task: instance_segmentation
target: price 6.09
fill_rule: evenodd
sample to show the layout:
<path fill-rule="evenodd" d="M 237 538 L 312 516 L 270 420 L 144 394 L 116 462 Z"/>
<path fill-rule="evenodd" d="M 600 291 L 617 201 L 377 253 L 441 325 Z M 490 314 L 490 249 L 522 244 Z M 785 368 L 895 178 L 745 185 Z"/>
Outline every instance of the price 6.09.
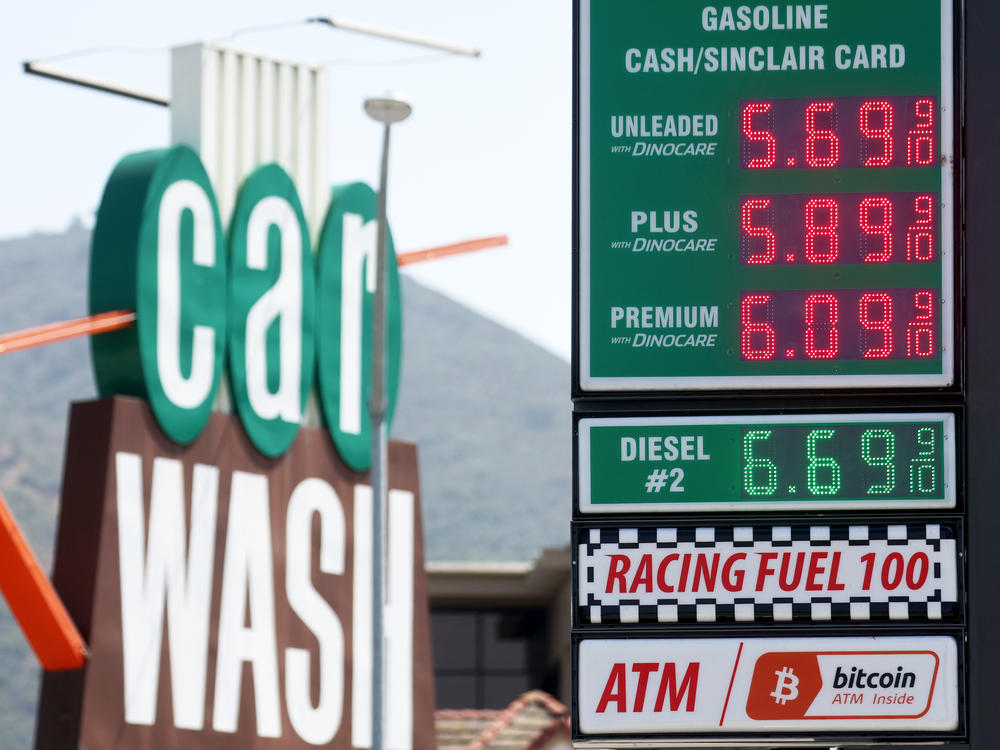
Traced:
<path fill-rule="evenodd" d="M 741 293 L 740 305 L 740 351 L 742 360 L 756 362 L 783 360 L 872 360 L 929 359 L 939 355 L 938 308 L 935 291 L 928 289 L 842 289 L 838 290 L 778 290 Z"/>

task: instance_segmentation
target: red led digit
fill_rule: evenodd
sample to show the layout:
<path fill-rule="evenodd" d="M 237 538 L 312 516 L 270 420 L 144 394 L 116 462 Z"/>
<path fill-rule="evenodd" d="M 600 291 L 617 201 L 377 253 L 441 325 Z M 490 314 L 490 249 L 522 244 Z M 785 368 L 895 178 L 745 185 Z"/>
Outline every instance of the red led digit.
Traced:
<path fill-rule="evenodd" d="M 865 263 L 884 262 L 889 262 L 893 254 L 893 238 L 892 234 L 893 212 L 892 202 L 885 196 L 869 196 L 862 200 L 859 209 L 859 227 L 864 235 L 881 238 L 881 249 L 877 251 L 870 251 L 866 253 L 863 259 Z"/>
<path fill-rule="evenodd" d="M 885 100 L 865 101 L 862 105 L 859 113 L 860 127 L 863 136 L 870 141 L 881 141 L 881 146 L 875 149 L 880 152 L 865 158 L 864 167 L 882 167 L 890 165 L 893 159 L 893 109 L 891 103 Z M 872 147 L 868 146 L 866 151 Z"/>
<path fill-rule="evenodd" d="M 906 261 L 932 261 L 935 256 L 935 230 L 934 209 L 936 202 L 932 195 L 919 195 L 914 198 L 914 211 L 918 218 L 907 230 L 906 241 Z"/>
<path fill-rule="evenodd" d="M 942 345 L 939 332 L 941 314 L 939 293 L 936 289 L 922 288 L 813 289 L 790 288 L 740 292 L 740 349 L 742 361 L 807 361 L 818 362 L 841 361 L 873 362 L 913 360 L 940 357 Z"/>
<path fill-rule="evenodd" d="M 935 338 L 932 324 L 921 324 L 910 322 L 907 327 L 907 357 L 928 358 L 934 356 L 935 348 Z"/>
<path fill-rule="evenodd" d="M 883 359 L 891 356 L 893 349 L 893 335 L 892 331 L 893 305 L 891 296 L 884 292 L 869 292 L 862 295 L 859 301 L 859 322 L 864 330 L 881 332 L 883 336 L 881 347 L 868 347 L 864 353 L 865 359 Z"/>
<path fill-rule="evenodd" d="M 777 145 L 775 136 L 771 131 L 753 129 L 753 115 L 770 113 L 772 106 L 770 102 L 756 102 L 747 104 L 744 108 L 741 115 L 742 134 L 751 142 L 763 143 L 765 152 L 763 156 L 750 158 L 746 166 L 750 168 L 770 168 L 774 166 L 776 161 Z"/>
<path fill-rule="evenodd" d="M 919 291 L 914 294 L 914 307 L 917 313 L 913 320 L 918 321 L 929 321 L 933 319 L 933 313 L 934 305 L 932 292 L 928 291 Z"/>
<path fill-rule="evenodd" d="M 771 295 L 763 294 L 747 295 L 742 301 L 740 313 L 741 327 L 740 337 L 742 358 L 746 360 L 758 361 L 772 359 L 776 352 L 776 336 L 773 327 L 765 321 L 756 321 L 752 319 L 756 307 L 762 309 L 762 317 L 771 318 L 772 309 L 771 300 Z M 755 342 L 763 345 L 755 348 Z"/>
<path fill-rule="evenodd" d="M 805 300 L 805 348 L 807 357 L 811 359 L 831 359 L 837 356 L 839 349 L 839 304 L 837 298 L 832 294 L 828 293 L 810 294 Z M 826 346 L 822 348 L 816 346 L 816 336 L 817 328 L 826 333 Z M 826 317 L 817 325 L 817 307 L 821 315 Z"/>
<path fill-rule="evenodd" d="M 824 264 L 837 262 L 839 254 L 839 205 L 833 198 L 814 198 L 807 201 L 805 208 L 805 226 L 806 230 L 805 245 L 805 254 L 809 263 L 817 263 Z M 819 251 L 817 247 L 819 243 L 821 250 L 825 245 L 825 252 Z M 817 238 L 823 238 L 825 242 L 817 243 Z"/>
<path fill-rule="evenodd" d="M 933 99 L 918 99 L 914 105 L 914 113 L 918 121 L 916 125 L 907 133 L 907 153 L 906 162 L 908 166 L 928 166 L 934 164 L 935 109 Z"/>
<path fill-rule="evenodd" d="M 836 166 L 839 160 L 840 151 L 839 140 L 834 130 L 817 128 L 817 114 L 832 113 L 829 119 L 835 123 L 836 117 L 834 101 L 818 101 L 809 103 L 805 115 L 805 127 L 807 135 L 805 146 L 806 160 L 810 167 L 831 167 Z M 825 144 L 821 149 L 826 155 L 817 154 L 817 144 Z"/>
<path fill-rule="evenodd" d="M 740 100 L 738 106 L 739 164 L 742 169 L 864 168 L 872 169 L 935 166 L 941 154 L 938 120 L 941 116 L 937 96 L 919 95 L 879 96 L 870 97 L 786 98 Z"/>
<path fill-rule="evenodd" d="M 771 205 L 771 199 L 746 199 L 741 206 L 741 231 L 744 236 L 764 239 L 764 252 L 749 254 L 744 262 L 751 265 L 768 264 L 774 262 L 776 255 L 776 248 L 777 244 L 776 237 L 770 226 L 759 226 L 753 224 L 753 212 L 767 210 Z"/>
<path fill-rule="evenodd" d="M 889 192 L 875 195 L 860 193 L 743 195 L 739 197 L 739 262 L 743 265 L 802 265 L 924 263 L 938 260 L 940 196 L 937 192 Z M 899 327 L 904 327 L 906 316 L 895 297 Z M 900 352 L 903 338 L 898 334 Z"/>
<path fill-rule="evenodd" d="M 914 294 L 913 305 L 916 313 L 912 321 L 907 324 L 906 339 L 907 357 L 914 357 L 925 358 L 934 356 L 936 351 L 934 324 L 934 303 L 932 291 L 921 291 Z"/>
<path fill-rule="evenodd" d="M 934 100 L 927 98 L 917 100 L 914 104 L 914 112 L 919 121 L 917 124 L 917 128 L 929 131 L 933 131 L 935 126 L 935 117 Z"/>

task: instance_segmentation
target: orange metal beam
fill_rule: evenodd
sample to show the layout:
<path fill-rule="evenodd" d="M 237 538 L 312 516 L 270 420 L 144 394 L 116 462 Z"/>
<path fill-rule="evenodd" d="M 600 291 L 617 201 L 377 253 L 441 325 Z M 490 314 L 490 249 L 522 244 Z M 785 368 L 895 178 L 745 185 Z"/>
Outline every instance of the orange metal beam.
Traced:
<path fill-rule="evenodd" d="M 56 342 L 80 336 L 106 332 L 130 326 L 137 319 L 133 311 L 112 311 L 82 318 L 39 326 L 0 336 L 0 354 Z"/>
<path fill-rule="evenodd" d="M 400 267 L 414 263 L 437 259 L 449 256 L 478 250 L 504 246 L 508 245 L 508 235 L 500 235 L 461 242 L 417 251 L 413 251 L 397 255 L 397 263 Z"/>
<path fill-rule="evenodd" d="M 86 659 L 86 648 L 82 638 L 49 580 L 42 570 L 4 500 L 0 494 L 0 588 L 11 610 L 44 669 L 51 671 L 77 669 L 84 666 Z"/>
<path fill-rule="evenodd" d="M 98 334 L 128 327 L 136 321 L 134 311 L 118 310 L 66 321 L 53 323 L 27 329 L 0 336 L 0 355 L 15 351 L 57 342 L 81 336 Z M 400 267 L 411 264 L 479 250 L 504 246 L 508 244 L 507 234 L 465 241 L 397 255 L 397 263 Z"/>

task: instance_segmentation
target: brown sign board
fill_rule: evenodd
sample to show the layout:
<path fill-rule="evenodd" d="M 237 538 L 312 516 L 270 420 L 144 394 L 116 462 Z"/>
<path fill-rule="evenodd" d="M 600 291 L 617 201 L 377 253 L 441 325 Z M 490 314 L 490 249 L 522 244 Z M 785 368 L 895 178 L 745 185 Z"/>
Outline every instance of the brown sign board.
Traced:
<path fill-rule="evenodd" d="M 164 437 L 146 403 L 121 396 L 72 406 L 53 581 L 89 648 L 88 665 L 82 670 L 44 674 L 36 735 L 36 749 L 283 748 L 365 748 L 371 745 L 371 492 L 366 475 L 346 468 L 324 431 L 304 427 L 285 456 L 270 460 L 253 449 L 236 417 L 215 413 L 203 433 L 189 446 L 179 446 Z M 433 748 L 433 686 L 415 445 L 392 442 L 389 453 L 386 745 L 392 750 Z"/>

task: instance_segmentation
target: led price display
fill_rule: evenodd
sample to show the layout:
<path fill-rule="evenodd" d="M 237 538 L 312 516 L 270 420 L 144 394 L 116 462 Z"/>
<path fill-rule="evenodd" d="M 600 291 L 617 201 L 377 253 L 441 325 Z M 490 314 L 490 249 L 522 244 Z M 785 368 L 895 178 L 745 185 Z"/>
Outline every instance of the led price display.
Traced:
<path fill-rule="evenodd" d="M 954 101 L 951 3 L 946 0 L 850 0 L 821 6 L 763 5 L 760 18 L 690 0 L 676 2 L 581 0 L 579 184 L 579 382 L 583 390 L 633 390 L 948 386 L 954 380 Z"/>
<path fill-rule="evenodd" d="M 861 167 L 933 166 L 937 152 L 937 125 L 938 109 L 936 97 L 906 97 L 803 99 L 778 99 L 766 101 L 741 101 L 740 106 L 740 166 L 747 169 Z"/>
<path fill-rule="evenodd" d="M 955 417 L 946 413 L 915 414 L 781 415 L 759 416 L 583 418 L 579 423 L 578 459 L 580 482 L 580 510 L 585 513 L 716 510 L 876 508 L 946 508 L 955 506 Z"/>
<path fill-rule="evenodd" d="M 926 289 L 878 290 L 778 290 L 757 292 L 743 296 L 740 305 L 740 356 L 747 361 L 794 360 L 877 360 L 898 359 L 915 360 L 936 358 L 939 353 L 939 338 L 936 291 Z"/>
<path fill-rule="evenodd" d="M 742 430 L 740 440 L 742 452 L 742 497 L 758 499 L 806 495 L 813 497 L 894 497 L 906 500 L 941 496 L 944 478 L 943 461 L 944 438 L 941 423 L 914 422 L 902 424 L 767 425 Z"/>
<path fill-rule="evenodd" d="M 740 261 L 746 265 L 892 263 L 927 263 L 939 260 L 938 192 L 928 193 L 910 193 L 799 195 L 790 194 L 740 196 Z M 786 249 L 779 254 L 778 247 Z"/>

